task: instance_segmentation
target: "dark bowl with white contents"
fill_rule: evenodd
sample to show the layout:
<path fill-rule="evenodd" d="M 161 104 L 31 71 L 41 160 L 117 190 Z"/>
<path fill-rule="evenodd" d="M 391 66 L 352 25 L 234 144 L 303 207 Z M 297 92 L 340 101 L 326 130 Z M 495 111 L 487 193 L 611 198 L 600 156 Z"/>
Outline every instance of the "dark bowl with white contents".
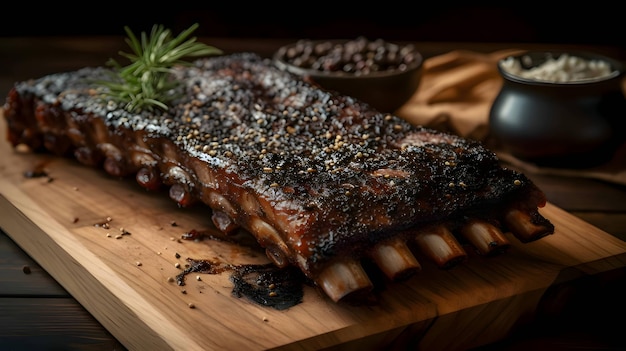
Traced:
<path fill-rule="evenodd" d="M 275 65 L 279 68 L 309 80 L 323 88 L 351 96 L 367 103 L 379 111 L 392 113 L 408 101 L 415 93 L 420 83 L 423 69 L 423 57 L 413 44 L 398 44 L 385 41 L 381 39 L 371 40 L 363 37 L 350 40 L 313 40 L 303 39 L 280 48 L 273 56 Z"/>
<path fill-rule="evenodd" d="M 589 52 L 552 52 L 536 51 L 508 57 L 498 62 L 498 69 L 503 79 L 503 85 L 490 110 L 489 123 L 491 134 L 502 147 L 518 158 L 542 166 L 581 168 L 596 166 L 611 159 L 614 153 L 626 140 L 626 134 L 620 127 L 626 118 L 626 101 L 622 87 L 624 69 L 620 62 L 609 57 Z"/>

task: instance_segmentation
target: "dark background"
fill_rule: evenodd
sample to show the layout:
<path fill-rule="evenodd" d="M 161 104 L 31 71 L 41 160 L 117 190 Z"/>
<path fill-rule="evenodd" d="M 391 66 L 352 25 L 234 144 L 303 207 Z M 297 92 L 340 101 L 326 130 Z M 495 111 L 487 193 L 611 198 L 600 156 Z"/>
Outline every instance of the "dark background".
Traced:
<path fill-rule="evenodd" d="M 626 47 L 626 16 L 616 7 L 617 3 L 598 1 L 553 3 L 549 1 L 537 1 L 465 2 L 457 2 L 432 0 L 428 3 L 416 1 L 348 2 L 296 2 L 280 3 L 264 1 L 249 3 L 241 1 L 227 1 L 217 2 L 206 0 L 197 2 L 180 0 L 166 2 L 79 2 L 69 6 L 55 1 L 36 5 L 32 2 L 12 3 L 11 11 L 4 3 L 0 25 L 0 36 L 125 35 L 123 27 L 127 25 L 136 33 L 150 30 L 153 24 L 162 24 L 178 33 L 196 22 L 201 25 L 195 34 L 199 36 L 216 37 L 308 38 L 312 39 L 335 38 L 351 38 L 361 35 L 374 39 L 418 41 L 556 43 Z"/>

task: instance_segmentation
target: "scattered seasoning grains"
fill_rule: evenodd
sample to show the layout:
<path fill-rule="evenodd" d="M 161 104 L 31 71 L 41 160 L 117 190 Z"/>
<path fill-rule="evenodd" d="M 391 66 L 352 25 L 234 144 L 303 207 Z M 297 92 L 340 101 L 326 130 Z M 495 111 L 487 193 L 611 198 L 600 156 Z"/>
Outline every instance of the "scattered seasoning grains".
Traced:
<path fill-rule="evenodd" d="M 181 267 L 180 263 L 176 262 L 178 263 L 175 263 L 175 268 L 180 268 Z"/>
<path fill-rule="evenodd" d="M 518 186 L 521 185 L 521 181 L 517 179 L 513 181 L 514 185 Z"/>
<path fill-rule="evenodd" d="M 120 239 L 123 237 L 121 236 L 123 235 L 119 234 L 115 236 L 116 239 Z"/>
<path fill-rule="evenodd" d="M 268 318 L 264 316 L 262 319 L 264 322 L 268 322 Z"/>
<path fill-rule="evenodd" d="M 181 257 L 182 256 L 178 253 L 175 253 L 175 256 L 177 259 Z"/>
<path fill-rule="evenodd" d="M 168 283 L 169 281 L 170 283 L 175 281 L 176 280 L 172 277 L 168 277 L 167 279 Z"/>
<path fill-rule="evenodd" d="M 31 270 L 30 266 L 26 265 L 22 267 L 22 269 L 23 273 L 29 275 L 27 274 L 31 274 Z"/>
<path fill-rule="evenodd" d="M 195 307 L 196 306 L 192 303 L 189 303 L 188 306 L 190 309 L 194 309 Z"/>
<path fill-rule="evenodd" d="M 197 281 L 201 281 L 202 280 L 200 276 L 198 275 L 197 274 L 196 279 Z"/>
<path fill-rule="evenodd" d="M 142 266 L 142 263 L 138 261 L 136 262 L 136 266 Z"/>

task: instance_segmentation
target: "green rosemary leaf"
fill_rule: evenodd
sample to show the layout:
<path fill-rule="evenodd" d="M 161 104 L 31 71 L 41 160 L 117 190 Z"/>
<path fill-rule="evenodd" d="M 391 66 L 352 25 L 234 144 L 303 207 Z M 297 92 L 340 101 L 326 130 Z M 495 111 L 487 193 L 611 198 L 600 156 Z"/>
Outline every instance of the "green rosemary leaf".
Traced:
<path fill-rule="evenodd" d="M 100 85 L 101 98 L 108 101 L 112 101 L 123 105 L 126 110 L 133 112 L 158 109 L 166 110 L 170 102 L 180 95 L 173 94 L 178 83 L 170 78 L 173 67 L 180 65 L 188 65 L 192 63 L 184 59 L 221 54 L 222 50 L 197 41 L 197 37 L 189 37 L 197 28 L 199 24 L 194 24 L 173 38 L 171 31 L 160 25 L 154 25 L 149 36 L 143 31 L 139 38 L 126 25 L 125 29 L 127 36 L 126 41 L 133 53 L 122 52 L 118 53 L 130 62 L 127 66 L 123 66 L 114 59 L 110 59 L 107 63 L 117 75 L 110 80 L 96 82 Z"/>

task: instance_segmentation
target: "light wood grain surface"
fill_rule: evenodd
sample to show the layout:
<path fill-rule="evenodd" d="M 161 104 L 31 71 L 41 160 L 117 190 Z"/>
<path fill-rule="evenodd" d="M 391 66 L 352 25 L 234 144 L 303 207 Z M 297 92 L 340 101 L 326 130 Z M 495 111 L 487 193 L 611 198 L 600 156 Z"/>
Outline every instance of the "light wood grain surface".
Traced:
<path fill-rule="evenodd" d="M 90 169 L 71 160 L 42 155 L 18 154 L 7 143 L 0 145 L 0 191 L 1 225 L 8 235 L 42 266 L 119 340 L 129 349 L 190 350 L 223 349 L 320 349 L 376 335 L 387 335 L 409 327 L 423 332 L 420 344 L 444 349 L 455 349 L 459 346 L 476 346 L 502 338 L 521 316 L 535 311 L 544 292 L 554 284 L 618 269 L 626 264 L 626 243 L 550 204 L 541 212 L 553 221 L 557 229 L 555 234 L 532 244 L 521 244 L 512 239 L 514 245 L 505 255 L 493 258 L 471 256 L 468 263 L 449 271 L 441 271 L 426 263 L 423 271 L 407 283 L 389 284 L 381 294 L 380 304 L 376 306 L 352 306 L 334 303 L 311 287 L 305 287 L 304 302 L 285 311 L 263 307 L 231 295 L 232 285 L 227 274 L 202 274 L 200 282 L 190 278 L 184 295 L 181 288 L 167 279 L 181 272 L 174 264 L 187 258 L 206 259 L 216 257 L 233 264 L 260 263 L 267 261 L 261 251 L 221 242 L 172 240 L 191 230 L 209 230 L 211 226 L 207 208 L 180 209 L 164 193 L 147 193 L 131 180 L 113 179 L 98 169 Z M 25 178 L 24 173 L 43 164 L 49 177 Z M 108 218 L 112 219 L 109 230 L 96 226 Z M 132 234 L 116 239 L 120 227 Z M 476 323 L 476 308 L 480 308 L 480 323 Z M 441 333 L 447 334 L 449 338 L 440 338 Z M 449 328 L 452 320 L 457 327 Z M 503 310 L 508 318 L 502 320 Z"/>
<path fill-rule="evenodd" d="M 266 330 L 280 331 L 295 312 L 273 313 L 282 317 L 258 324 L 255 318 L 267 311 L 229 296 L 231 285 L 223 276 L 217 285 L 209 278 L 195 285 L 191 297 L 213 301 L 206 293 L 223 294 L 220 299 L 234 311 L 256 310 L 252 323 L 238 323 L 235 335 L 245 334 L 254 349 L 277 344 L 276 349 L 300 349 L 361 350 L 383 348 L 393 350 L 467 349 L 479 344 L 480 351 L 541 349 L 560 350 L 588 349 L 601 350 L 622 350 L 626 345 L 622 329 L 610 320 L 621 320 L 626 313 L 624 282 L 626 278 L 623 249 L 626 238 L 626 188 L 595 180 L 539 174 L 528 174 L 546 193 L 551 204 L 546 213 L 564 222 L 565 234 L 529 246 L 515 247 L 506 256 L 497 258 L 498 266 L 474 256 L 463 269 L 443 273 L 429 266 L 409 284 L 401 284 L 385 291 L 385 299 L 402 299 L 394 305 L 380 307 L 387 313 L 362 312 L 327 303 L 312 289 L 307 290 L 305 301 L 319 303 L 313 312 L 302 306 L 296 307 L 296 315 L 314 319 L 333 315 L 329 333 L 317 335 L 324 329 L 316 326 L 308 340 L 301 330 L 320 321 L 299 322 L 284 331 L 278 341 L 268 342 L 271 333 L 250 341 Z M 172 248 L 169 236 L 207 223 L 201 210 L 180 211 L 163 196 L 146 194 L 131 182 L 110 179 L 95 170 L 84 170 L 68 161 L 53 161 L 54 182 L 21 177 L 20 171 L 33 168 L 34 158 L 13 157 L 13 153 L 4 147 L 0 153 L 0 298 L 0 349 L 21 350 L 107 350 L 144 349 L 151 345 L 163 345 L 165 349 L 200 344 L 208 349 L 221 339 L 230 340 L 228 333 L 215 333 L 215 328 L 225 328 L 239 318 L 239 313 L 200 306 L 194 312 L 204 315 L 220 312 L 206 321 L 221 320 L 206 331 L 203 325 L 184 324 L 170 330 L 171 320 L 155 327 L 148 319 L 190 312 L 179 288 L 159 279 L 176 271 L 173 259 L 162 246 Z M 6 93 L 14 82 L 60 71 L 101 64 L 126 46 L 121 37 L 0 38 L 0 90 Z M 461 48 L 485 53 L 512 47 L 535 49 L 587 49 L 625 60 L 626 51 L 618 47 L 505 43 L 416 42 L 426 58 Z M 204 40 L 228 51 L 251 50 L 266 56 L 290 40 L 210 38 Z M 133 228 L 133 234 L 118 241 L 91 227 L 104 213 L 115 214 L 113 223 Z M 189 253 L 213 251 L 207 242 L 179 245 Z M 187 341 L 186 335 L 173 337 L 169 333 L 181 331 L 196 335 Z M 169 223 L 173 216 L 184 225 L 176 230 Z M 172 302 L 165 313 L 159 310 L 162 301 Z M 132 213 L 136 208 L 144 217 L 138 221 Z M 142 209 L 147 204 L 158 204 L 154 209 Z M 151 288 L 140 290 L 146 280 Z M 110 205 L 121 210 L 102 210 Z M 167 297 L 144 296 L 165 293 Z M 258 330 L 243 330 L 251 324 Z M 228 245 L 220 245 L 220 249 L 231 250 Z M 121 281 L 120 287 L 106 288 Z M 228 259 L 242 258 L 236 253 Z M 161 256 L 152 252 L 157 246 Z M 394 309 L 403 309 L 396 317 Z"/>

